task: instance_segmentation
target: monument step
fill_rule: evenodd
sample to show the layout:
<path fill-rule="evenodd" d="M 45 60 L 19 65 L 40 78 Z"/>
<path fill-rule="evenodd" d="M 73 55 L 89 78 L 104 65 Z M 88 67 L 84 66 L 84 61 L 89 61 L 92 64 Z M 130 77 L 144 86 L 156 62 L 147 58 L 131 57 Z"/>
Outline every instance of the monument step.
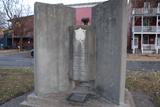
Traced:
<path fill-rule="evenodd" d="M 77 103 L 85 103 L 88 97 L 88 94 L 77 93 L 73 93 L 66 99 L 70 102 Z"/>
<path fill-rule="evenodd" d="M 22 107 L 133 107 L 135 106 L 127 105 L 116 105 L 108 101 L 107 101 L 103 98 L 99 96 L 96 96 L 89 98 L 87 102 L 85 103 L 71 103 L 66 100 L 66 94 L 61 93 L 59 94 L 50 94 L 50 96 L 42 97 L 38 97 L 34 94 L 29 95 L 27 98 L 27 100 L 21 103 Z M 130 102 L 129 100 L 128 102 Z"/>
<path fill-rule="evenodd" d="M 46 105 L 51 104 L 52 105 L 53 104 L 57 104 L 59 101 L 60 100 L 62 99 L 57 99 L 53 98 L 57 96 L 55 95 L 56 96 L 51 96 L 39 97 L 34 94 L 30 94 L 27 98 L 27 102 L 32 105 L 43 105 L 48 104 Z M 62 98 L 65 99 L 65 97 Z M 61 95 L 61 97 L 62 97 L 62 96 Z M 45 106 L 44 105 L 44 107 L 45 107 Z M 56 106 L 55 105 L 55 107 L 56 107 Z"/>
<path fill-rule="evenodd" d="M 26 101 L 24 101 L 20 104 L 21 106 L 22 107 L 38 107 L 38 105 L 36 106 L 37 105 L 30 104 Z"/>

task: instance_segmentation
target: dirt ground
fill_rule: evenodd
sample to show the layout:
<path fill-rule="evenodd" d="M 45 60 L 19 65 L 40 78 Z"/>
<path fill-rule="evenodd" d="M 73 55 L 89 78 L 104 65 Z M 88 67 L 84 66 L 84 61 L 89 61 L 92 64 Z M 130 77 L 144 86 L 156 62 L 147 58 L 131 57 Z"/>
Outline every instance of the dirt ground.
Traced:
<path fill-rule="evenodd" d="M 151 100 L 153 99 L 149 96 L 148 96 L 145 94 L 141 92 L 132 92 L 132 94 L 134 101 L 136 107 L 156 107 Z M 158 106 L 157 105 L 157 107 L 158 107 Z"/>
<path fill-rule="evenodd" d="M 148 54 L 144 55 L 140 54 L 128 54 L 127 56 L 127 60 L 130 61 L 160 61 L 160 55 L 154 54 Z"/>

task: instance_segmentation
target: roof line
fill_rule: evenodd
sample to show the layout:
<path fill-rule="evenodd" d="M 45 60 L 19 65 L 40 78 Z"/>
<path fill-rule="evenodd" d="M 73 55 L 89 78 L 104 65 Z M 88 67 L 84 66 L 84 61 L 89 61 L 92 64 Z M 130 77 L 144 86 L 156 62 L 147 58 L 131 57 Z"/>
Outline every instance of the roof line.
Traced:
<path fill-rule="evenodd" d="M 88 5 L 97 4 L 105 2 L 106 1 L 101 1 L 99 2 L 94 2 L 84 3 L 72 4 L 68 4 L 65 6 L 75 6 Z"/>

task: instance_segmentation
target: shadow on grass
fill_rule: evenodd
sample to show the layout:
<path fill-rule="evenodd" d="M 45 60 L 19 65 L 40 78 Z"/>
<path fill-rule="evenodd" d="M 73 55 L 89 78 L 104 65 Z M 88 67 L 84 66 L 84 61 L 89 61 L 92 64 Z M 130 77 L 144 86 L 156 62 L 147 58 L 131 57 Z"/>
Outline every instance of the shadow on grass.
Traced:
<path fill-rule="evenodd" d="M 9 69 L 3 68 L 5 69 L 0 68 L 0 105 L 3 104 L 8 101 L 12 99 L 13 98 L 17 97 L 24 94 L 25 93 L 31 91 L 33 88 L 33 74 L 32 69 L 27 68 L 21 69 L 23 68 L 19 69 Z"/>

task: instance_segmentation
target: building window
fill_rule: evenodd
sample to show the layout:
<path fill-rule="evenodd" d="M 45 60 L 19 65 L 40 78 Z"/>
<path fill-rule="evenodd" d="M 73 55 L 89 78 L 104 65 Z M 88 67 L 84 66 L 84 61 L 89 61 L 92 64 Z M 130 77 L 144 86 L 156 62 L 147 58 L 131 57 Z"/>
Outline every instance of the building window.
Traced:
<path fill-rule="evenodd" d="M 157 45 L 160 46 L 160 36 L 158 36 L 157 41 Z"/>
<path fill-rule="evenodd" d="M 137 46 L 138 46 L 138 37 L 135 37 L 134 40 L 134 45 Z"/>
<path fill-rule="evenodd" d="M 143 26 L 149 26 L 149 20 L 145 17 L 144 19 Z"/>
<path fill-rule="evenodd" d="M 158 26 L 160 26 L 160 20 L 158 20 Z"/>
<path fill-rule="evenodd" d="M 143 44 L 149 44 L 149 36 L 148 35 L 144 35 L 143 38 Z"/>
<path fill-rule="evenodd" d="M 142 25 L 142 21 L 141 17 L 137 17 L 139 16 L 135 17 L 135 24 L 133 25 L 137 26 L 141 26 Z"/>

